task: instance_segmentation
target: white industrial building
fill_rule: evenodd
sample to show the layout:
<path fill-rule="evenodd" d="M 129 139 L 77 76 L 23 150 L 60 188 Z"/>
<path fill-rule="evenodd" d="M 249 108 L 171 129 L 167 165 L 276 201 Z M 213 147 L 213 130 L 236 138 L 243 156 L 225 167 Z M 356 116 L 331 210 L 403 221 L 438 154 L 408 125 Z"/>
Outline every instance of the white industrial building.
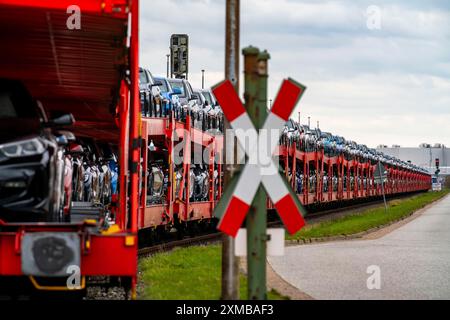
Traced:
<path fill-rule="evenodd" d="M 436 172 L 435 159 L 439 159 L 440 170 L 440 175 L 450 175 L 450 149 L 446 148 L 443 144 L 436 144 L 432 145 L 424 143 L 417 148 L 407 147 L 401 147 L 397 145 L 390 147 L 383 145 L 377 146 L 377 151 L 393 156 L 405 161 L 410 161 L 414 164 L 422 167 L 428 170 L 432 174 Z"/>

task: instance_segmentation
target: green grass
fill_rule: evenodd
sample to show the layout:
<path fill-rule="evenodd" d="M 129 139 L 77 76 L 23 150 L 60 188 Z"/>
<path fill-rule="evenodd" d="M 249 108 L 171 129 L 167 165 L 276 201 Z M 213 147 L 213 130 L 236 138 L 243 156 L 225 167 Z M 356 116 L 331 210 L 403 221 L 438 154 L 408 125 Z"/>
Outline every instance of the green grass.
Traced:
<path fill-rule="evenodd" d="M 416 195 L 405 199 L 393 200 L 388 202 L 388 210 L 386 214 L 384 205 L 374 208 L 368 209 L 343 217 L 306 226 L 300 231 L 293 235 L 287 235 L 287 239 L 304 239 L 319 238 L 343 235 L 350 235 L 365 231 L 375 227 L 381 226 L 400 219 L 411 214 L 415 211 L 434 201 L 439 199 L 448 194 L 450 190 L 447 189 L 440 192 L 429 192 Z"/>
<path fill-rule="evenodd" d="M 140 274 L 140 286 L 139 299 L 155 299 L 164 300 L 168 299 L 179 300 L 216 300 L 220 299 L 221 284 L 221 245 L 211 245 L 209 246 L 196 246 L 176 249 L 170 252 L 157 254 L 151 257 L 141 260 L 139 264 Z M 240 281 L 240 295 L 241 299 L 246 299 L 247 295 L 246 289 L 247 285 L 247 278 L 241 274 Z M 283 296 L 274 291 L 268 293 L 269 300 L 275 300 L 288 299 Z"/>

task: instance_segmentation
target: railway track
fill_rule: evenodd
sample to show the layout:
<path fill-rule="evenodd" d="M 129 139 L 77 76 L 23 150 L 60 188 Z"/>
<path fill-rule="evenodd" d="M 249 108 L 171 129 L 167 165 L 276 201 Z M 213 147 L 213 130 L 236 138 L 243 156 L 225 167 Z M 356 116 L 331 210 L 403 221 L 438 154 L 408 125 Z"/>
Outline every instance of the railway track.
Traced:
<path fill-rule="evenodd" d="M 170 240 L 151 246 L 142 248 L 138 250 L 138 258 L 144 258 L 162 252 L 167 252 L 179 247 L 187 247 L 197 245 L 206 245 L 220 242 L 221 240 L 222 233 L 218 232 L 211 233 L 178 240 Z M 305 219 L 307 223 L 315 223 L 324 220 L 329 220 L 338 218 L 350 214 L 354 213 L 357 209 L 374 207 L 383 203 L 383 200 L 373 200 L 373 201 L 346 206 L 312 213 L 307 215 Z M 266 225 L 269 227 L 277 227 L 282 225 L 281 221 L 271 221 Z M 406 195 L 401 195 L 387 199 L 388 201 L 391 200 L 404 198 L 413 195 L 408 194 Z"/>

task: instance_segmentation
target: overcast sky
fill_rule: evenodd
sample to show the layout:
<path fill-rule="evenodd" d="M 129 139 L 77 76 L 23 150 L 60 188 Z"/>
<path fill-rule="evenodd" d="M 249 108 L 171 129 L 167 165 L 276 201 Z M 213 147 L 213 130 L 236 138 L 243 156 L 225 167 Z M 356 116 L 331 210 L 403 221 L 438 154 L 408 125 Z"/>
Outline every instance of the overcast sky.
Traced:
<path fill-rule="evenodd" d="M 417 146 L 421 142 L 450 144 L 450 1 L 395 1 L 247 0 L 241 0 L 241 48 L 250 45 L 268 50 L 271 55 L 269 71 L 269 97 L 273 98 L 276 94 L 282 79 L 289 76 L 306 85 L 307 89 L 293 116 L 297 120 L 297 111 L 301 111 L 302 123 L 306 123 L 309 115 L 313 125 L 319 120 L 321 129 L 373 147 L 379 144 L 410 146 Z M 141 5 L 141 65 L 149 68 L 154 75 L 166 75 L 166 55 L 169 50 L 169 40 L 172 33 L 188 33 L 190 38 L 190 81 L 194 87 L 201 87 L 201 69 L 206 69 L 206 85 L 212 86 L 224 78 L 225 0 L 142 0 Z M 368 6 L 376 6 L 380 13 L 379 26 L 376 21 L 377 13 Z"/>

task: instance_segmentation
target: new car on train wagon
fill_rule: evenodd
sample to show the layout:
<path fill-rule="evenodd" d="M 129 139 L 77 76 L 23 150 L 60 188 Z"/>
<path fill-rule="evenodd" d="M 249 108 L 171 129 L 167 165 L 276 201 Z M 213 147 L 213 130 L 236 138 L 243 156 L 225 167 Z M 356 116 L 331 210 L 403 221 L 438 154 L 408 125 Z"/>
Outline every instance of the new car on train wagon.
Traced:
<path fill-rule="evenodd" d="M 0 79 L 0 219 L 8 222 L 41 221 L 59 221 L 63 218 L 62 213 L 63 206 L 61 193 L 63 189 L 64 171 L 60 169 L 60 160 L 58 156 L 60 148 L 57 138 L 53 134 L 50 128 L 58 126 L 69 125 L 73 123 L 73 117 L 68 114 L 49 120 L 41 104 L 33 98 L 26 88 L 19 80 Z"/>

